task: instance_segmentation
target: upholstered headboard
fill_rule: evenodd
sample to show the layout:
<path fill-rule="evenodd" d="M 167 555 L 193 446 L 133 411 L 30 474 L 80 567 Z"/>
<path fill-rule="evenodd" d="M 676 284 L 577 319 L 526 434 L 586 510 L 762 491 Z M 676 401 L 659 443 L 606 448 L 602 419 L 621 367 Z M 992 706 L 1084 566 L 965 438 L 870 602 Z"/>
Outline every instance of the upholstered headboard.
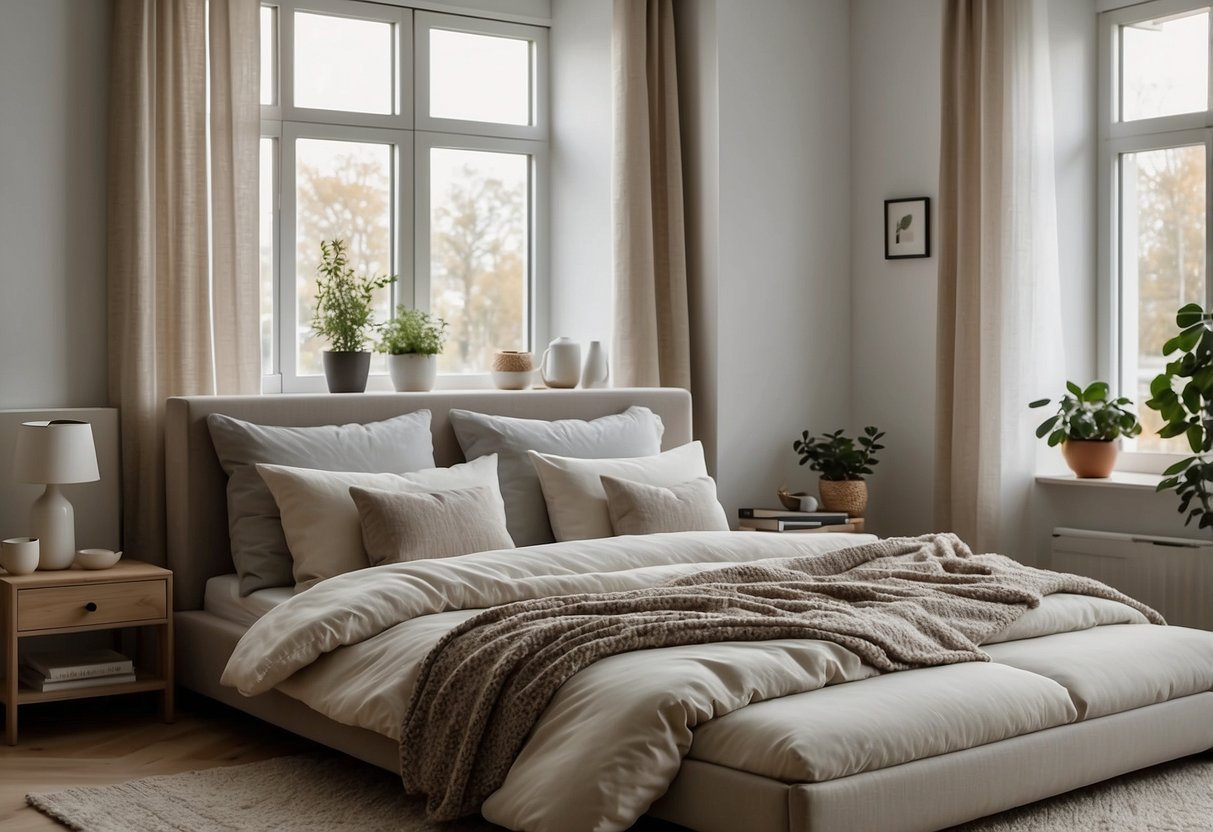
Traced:
<path fill-rule="evenodd" d="M 372 422 L 424 408 L 431 411 L 435 460 L 442 467 L 465 461 L 448 418 L 449 409 L 464 409 L 491 414 L 551 420 L 564 418 L 591 419 L 620 412 L 633 404 L 648 407 L 661 416 L 665 426 L 663 449 L 669 449 L 692 440 L 691 398 L 686 390 L 662 388 L 593 390 L 538 390 L 516 391 L 474 390 L 392 394 L 229 396 L 182 397 L 167 400 L 166 429 L 167 565 L 174 573 L 175 609 L 180 610 L 201 609 L 206 581 L 213 576 L 232 572 L 226 505 L 226 478 L 215 453 L 205 419 L 211 413 L 221 413 L 251 422 L 285 426 L 302 426 Z"/>

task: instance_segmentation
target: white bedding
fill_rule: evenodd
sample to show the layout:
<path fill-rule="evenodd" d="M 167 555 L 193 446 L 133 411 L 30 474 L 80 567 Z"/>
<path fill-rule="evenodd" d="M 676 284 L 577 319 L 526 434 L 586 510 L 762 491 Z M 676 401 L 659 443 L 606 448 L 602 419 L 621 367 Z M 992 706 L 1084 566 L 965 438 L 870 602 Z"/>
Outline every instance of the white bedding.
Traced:
<path fill-rule="evenodd" d="M 708 532 L 626 537 L 563 543 L 371 568 L 330 579 L 266 612 L 237 645 L 222 680 L 249 696 L 275 687 L 333 719 L 397 738 L 420 662 L 446 630 L 488 606 L 547 595 L 618 590 L 650 586 L 712 565 L 812 554 L 870 542 L 871 536 L 836 535 L 790 536 Z M 626 829 L 668 788 L 690 746 L 695 726 L 754 702 L 872 677 L 876 672 L 840 646 L 813 640 L 783 640 L 754 643 L 711 644 L 627 653 L 600 661 L 566 683 L 549 705 L 502 787 L 481 807 L 486 819 L 510 828 L 531 830 Z M 1052 596 L 1000 635 L 1002 641 L 1107 624 L 1144 622 L 1141 614 L 1115 602 L 1075 596 Z M 1055 716 L 1054 721 L 1075 718 L 1071 707 Z"/>
<path fill-rule="evenodd" d="M 206 582 L 203 607 L 206 611 L 232 622 L 249 627 L 274 607 L 292 597 L 294 592 L 292 587 L 276 587 L 258 590 L 245 597 L 241 596 L 239 590 L 239 576 L 235 573 L 212 577 Z"/>

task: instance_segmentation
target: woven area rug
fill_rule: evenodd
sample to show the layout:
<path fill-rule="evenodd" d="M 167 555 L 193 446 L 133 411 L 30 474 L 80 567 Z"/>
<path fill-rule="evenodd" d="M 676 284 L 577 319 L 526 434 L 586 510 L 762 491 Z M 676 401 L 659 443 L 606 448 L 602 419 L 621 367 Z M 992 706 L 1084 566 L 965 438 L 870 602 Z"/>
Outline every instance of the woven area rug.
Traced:
<path fill-rule="evenodd" d="M 80 832 L 227 832 L 244 829 L 313 832 L 344 829 L 377 832 L 489 832 L 500 829 L 480 820 L 436 825 L 425 820 L 420 801 L 403 795 L 397 776 L 331 752 L 282 757 L 252 764 L 153 777 L 113 786 L 74 788 L 52 793 L 27 795 L 28 802 L 43 812 Z M 1213 755 L 1205 754 L 1124 776 L 1111 781 L 955 828 L 953 832 L 1191 832 L 1213 829 Z M 636 830 L 669 830 L 675 827 L 645 820 Z"/>

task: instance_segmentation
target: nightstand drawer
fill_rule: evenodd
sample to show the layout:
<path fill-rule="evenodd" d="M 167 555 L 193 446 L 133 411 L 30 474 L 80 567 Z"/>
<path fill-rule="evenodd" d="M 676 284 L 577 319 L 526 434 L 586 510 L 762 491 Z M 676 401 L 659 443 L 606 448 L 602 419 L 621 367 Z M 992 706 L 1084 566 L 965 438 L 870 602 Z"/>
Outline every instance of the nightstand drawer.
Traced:
<path fill-rule="evenodd" d="M 24 589 L 17 591 L 17 628 L 21 631 L 109 624 L 165 619 L 167 608 L 167 582 L 160 580 L 104 583 L 85 585 Z"/>

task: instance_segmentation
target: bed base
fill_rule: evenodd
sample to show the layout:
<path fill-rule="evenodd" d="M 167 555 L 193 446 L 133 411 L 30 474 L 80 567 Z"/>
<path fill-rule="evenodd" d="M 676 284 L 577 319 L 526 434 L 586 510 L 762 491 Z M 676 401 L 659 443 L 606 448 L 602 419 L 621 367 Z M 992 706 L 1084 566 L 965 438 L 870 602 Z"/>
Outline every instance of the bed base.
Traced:
<path fill-rule="evenodd" d="M 649 810 L 652 816 L 704 832 L 925 832 L 944 828 L 1052 796 L 1145 767 L 1213 749 L 1213 691 L 879 770 L 821 783 L 788 783 L 692 759 L 686 760 L 668 793 Z M 187 611 L 174 616 L 179 684 L 299 735 L 391 771 L 399 771 L 397 742 L 374 732 L 337 723 L 276 690 L 250 699 L 217 682 L 244 627 L 203 611 Z"/>

